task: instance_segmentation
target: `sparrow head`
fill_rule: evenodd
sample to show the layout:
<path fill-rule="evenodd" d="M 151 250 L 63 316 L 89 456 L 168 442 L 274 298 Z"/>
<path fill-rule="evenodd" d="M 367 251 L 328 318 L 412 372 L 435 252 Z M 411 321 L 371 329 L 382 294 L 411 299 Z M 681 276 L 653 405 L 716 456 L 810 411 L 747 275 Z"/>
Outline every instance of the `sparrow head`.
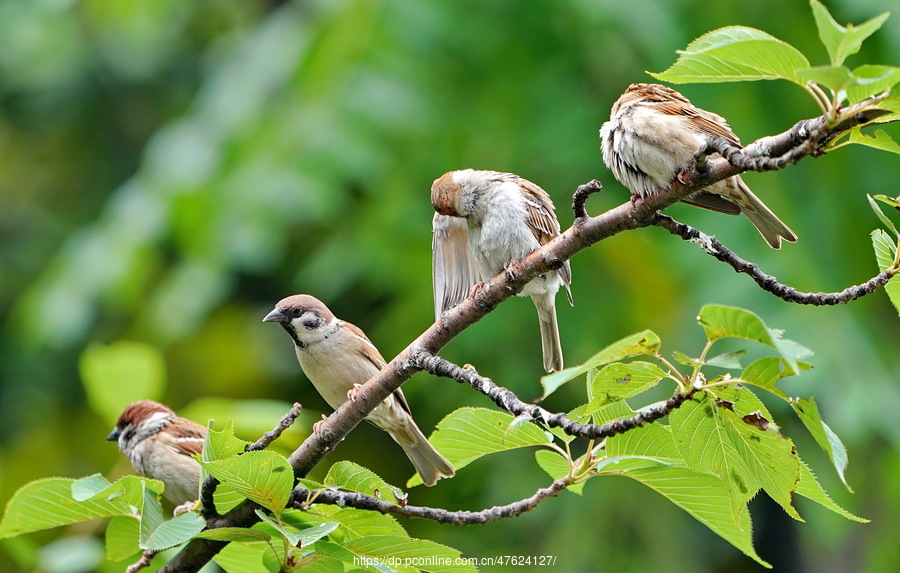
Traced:
<path fill-rule="evenodd" d="M 119 449 L 125 452 L 142 440 L 155 434 L 173 420 L 176 416 L 173 410 L 160 403 L 150 400 L 141 400 L 127 406 L 118 419 L 115 427 L 107 437 L 107 441 L 118 441 Z"/>
<path fill-rule="evenodd" d="M 304 348 L 308 343 L 303 341 L 306 334 L 316 331 L 327 325 L 331 324 L 335 318 L 332 312 L 319 300 L 309 295 L 300 294 L 287 297 L 278 302 L 275 308 L 264 317 L 263 322 L 278 322 L 289 333 L 297 346 Z"/>
<path fill-rule="evenodd" d="M 431 190 L 431 202 L 436 212 L 442 215 L 457 217 L 463 216 L 459 211 L 457 207 L 457 199 L 460 191 L 460 187 L 455 178 L 457 171 L 452 171 L 446 173 L 434 181 Z"/>

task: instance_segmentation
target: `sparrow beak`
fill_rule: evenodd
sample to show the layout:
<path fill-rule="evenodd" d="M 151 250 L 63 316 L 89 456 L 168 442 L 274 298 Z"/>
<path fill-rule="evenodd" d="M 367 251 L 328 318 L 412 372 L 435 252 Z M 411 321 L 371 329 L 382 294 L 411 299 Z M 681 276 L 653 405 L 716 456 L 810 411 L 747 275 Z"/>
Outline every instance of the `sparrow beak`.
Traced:
<path fill-rule="evenodd" d="M 264 317 L 263 322 L 278 322 L 285 323 L 290 322 L 290 318 L 283 312 L 280 309 L 276 308 L 273 310 Z"/>
<path fill-rule="evenodd" d="M 120 435 L 120 431 L 117 429 L 113 429 L 110 433 L 106 438 L 107 441 L 118 441 L 118 439 Z"/>

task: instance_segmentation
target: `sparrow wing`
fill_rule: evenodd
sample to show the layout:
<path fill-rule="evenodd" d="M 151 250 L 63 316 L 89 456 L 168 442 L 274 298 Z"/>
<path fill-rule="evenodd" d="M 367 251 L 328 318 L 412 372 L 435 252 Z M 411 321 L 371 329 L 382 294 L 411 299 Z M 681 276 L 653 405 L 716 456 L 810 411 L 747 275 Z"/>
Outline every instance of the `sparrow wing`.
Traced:
<path fill-rule="evenodd" d="M 206 429 L 192 421 L 182 418 L 176 418 L 173 423 L 177 426 L 177 433 L 167 432 L 159 432 L 157 435 L 163 444 L 171 448 L 181 455 L 190 456 L 201 453 L 205 439 Z"/>
<path fill-rule="evenodd" d="M 527 222 L 539 244 L 543 246 L 560 235 L 560 226 L 554 212 L 555 208 L 548 194 L 539 186 L 525 179 L 517 178 L 517 182 L 525 195 L 527 208 Z M 571 268 L 568 260 L 557 271 L 566 290 L 569 303 L 573 304 L 570 287 L 571 281 Z"/>
<path fill-rule="evenodd" d="M 350 323 L 344 322 L 345 328 L 355 335 L 360 342 L 359 351 L 379 372 L 386 364 L 386 362 L 378 350 L 365 335 L 361 329 Z M 405 397 L 399 388 L 392 395 L 403 410 L 411 414 Z"/>
<path fill-rule="evenodd" d="M 465 300 L 474 285 L 485 280 L 478 264 L 473 257 L 468 245 L 468 229 L 466 219 L 447 216 L 436 213 L 433 219 L 433 243 L 432 271 L 435 314 L 436 321 L 441 313 Z"/>
<path fill-rule="evenodd" d="M 689 124 L 693 130 L 711 137 L 722 137 L 736 145 L 740 145 L 739 140 L 729 127 L 726 119 L 719 115 L 696 107 L 684 96 L 678 92 L 667 87 L 658 85 L 652 85 L 647 87 L 644 97 L 648 101 L 653 102 L 655 108 L 668 115 L 679 115 L 687 117 L 691 120 Z"/>

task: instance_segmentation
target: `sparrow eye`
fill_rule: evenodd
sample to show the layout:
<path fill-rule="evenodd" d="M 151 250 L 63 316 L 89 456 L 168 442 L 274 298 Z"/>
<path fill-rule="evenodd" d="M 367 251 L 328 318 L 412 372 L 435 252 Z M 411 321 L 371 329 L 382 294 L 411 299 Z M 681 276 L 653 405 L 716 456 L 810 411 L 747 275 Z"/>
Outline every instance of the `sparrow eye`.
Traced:
<path fill-rule="evenodd" d="M 294 308 L 291 310 L 291 314 L 294 318 L 299 317 L 303 314 L 302 309 L 298 308 Z"/>

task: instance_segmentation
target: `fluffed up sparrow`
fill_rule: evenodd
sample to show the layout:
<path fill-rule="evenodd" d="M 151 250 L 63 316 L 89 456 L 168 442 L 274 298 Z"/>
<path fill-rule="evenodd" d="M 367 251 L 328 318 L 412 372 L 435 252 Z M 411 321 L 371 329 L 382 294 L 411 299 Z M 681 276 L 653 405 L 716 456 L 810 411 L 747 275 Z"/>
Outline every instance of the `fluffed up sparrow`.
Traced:
<path fill-rule="evenodd" d="M 318 392 L 331 407 L 337 409 L 352 395 L 356 387 L 365 383 L 387 364 L 377 349 L 359 328 L 338 318 L 319 300 L 311 296 L 301 294 L 282 299 L 263 321 L 280 323 L 291 337 L 300 366 Z M 436 451 L 415 423 L 403 393 L 398 389 L 381 403 L 367 416 L 367 420 L 388 433 L 400 446 L 412 463 L 425 485 L 432 486 L 442 477 L 452 477 L 455 472 L 453 466 Z"/>
<path fill-rule="evenodd" d="M 164 496 L 177 506 L 198 499 L 201 470 L 199 462 L 191 456 L 201 453 L 207 428 L 190 420 L 177 416 L 174 411 L 162 404 L 149 400 L 141 400 L 128 406 L 119 417 L 115 427 L 106 439 L 110 441 L 117 441 L 119 449 L 127 456 L 135 470 L 143 476 L 162 481 L 165 485 Z"/>
<path fill-rule="evenodd" d="M 610 118 L 600 129 L 604 162 L 618 180 L 637 197 L 645 197 L 667 187 L 680 171 L 691 163 L 694 155 L 713 137 L 721 137 L 736 145 L 740 142 L 723 117 L 696 107 L 679 92 L 662 85 L 641 83 L 631 85 L 613 105 Z M 690 196 L 682 201 L 702 208 L 729 214 L 744 213 L 772 248 L 780 249 L 782 239 L 793 243 L 798 238 L 747 186 L 738 174 Z"/>
<path fill-rule="evenodd" d="M 561 233 L 550 196 L 537 185 L 514 174 L 466 169 L 446 173 L 434 182 L 431 189 L 431 200 L 436 213 L 433 222 L 433 274 L 436 316 L 462 301 L 473 287 L 504 270 L 510 271 L 510 264 L 546 244 Z M 561 286 L 565 288 L 568 300 L 572 305 L 570 264 L 567 260 L 558 270 L 538 276 L 526 285 L 518 296 L 530 296 L 538 312 L 542 344 L 543 364 L 547 373 L 563 369 L 563 355 L 559 337 L 555 304 L 555 295 Z"/>

